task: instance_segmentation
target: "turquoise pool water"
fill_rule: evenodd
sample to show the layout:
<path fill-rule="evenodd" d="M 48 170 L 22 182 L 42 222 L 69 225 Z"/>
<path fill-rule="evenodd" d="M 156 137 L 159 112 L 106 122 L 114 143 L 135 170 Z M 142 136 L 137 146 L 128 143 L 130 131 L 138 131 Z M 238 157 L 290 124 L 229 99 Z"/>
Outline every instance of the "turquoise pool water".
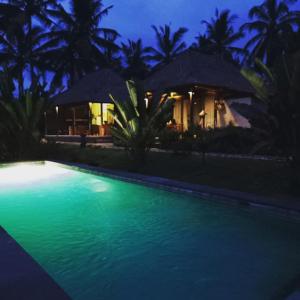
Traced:
<path fill-rule="evenodd" d="M 82 300 L 117 299 L 185 299 L 217 300 L 224 299 L 263 300 L 272 299 L 279 290 L 300 274 L 300 231 L 299 224 L 271 215 L 242 208 L 213 203 L 186 195 L 173 193 L 71 170 L 49 164 L 43 165 L 24 165 L 0 168 L 0 223 L 49 273 L 66 291 L 74 299 Z"/>

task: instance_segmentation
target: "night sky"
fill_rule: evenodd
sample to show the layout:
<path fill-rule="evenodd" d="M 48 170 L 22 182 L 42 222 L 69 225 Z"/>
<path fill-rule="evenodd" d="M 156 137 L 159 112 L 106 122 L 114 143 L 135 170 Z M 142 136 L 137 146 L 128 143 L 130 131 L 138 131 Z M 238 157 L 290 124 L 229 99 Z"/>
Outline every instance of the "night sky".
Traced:
<path fill-rule="evenodd" d="M 229 9 L 240 17 L 236 25 L 238 26 L 247 20 L 248 10 L 253 6 L 261 3 L 261 0 L 147 0 L 104 0 L 104 5 L 107 6 L 112 4 L 114 7 L 103 21 L 102 26 L 117 29 L 123 38 L 137 39 L 138 37 L 142 37 L 146 45 L 154 44 L 154 34 L 151 25 L 155 25 L 172 24 L 174 29 L 183 26 L 189 28 L 186 38 L 187 42 L 191 43 L 198 34 L 205 31 L 205 26 L 201 24 L 201 19 L 209 20 L 214 14 L 216 8 L 223 9 Z M 300 0 L 292 7 L 300 10 Z"/>

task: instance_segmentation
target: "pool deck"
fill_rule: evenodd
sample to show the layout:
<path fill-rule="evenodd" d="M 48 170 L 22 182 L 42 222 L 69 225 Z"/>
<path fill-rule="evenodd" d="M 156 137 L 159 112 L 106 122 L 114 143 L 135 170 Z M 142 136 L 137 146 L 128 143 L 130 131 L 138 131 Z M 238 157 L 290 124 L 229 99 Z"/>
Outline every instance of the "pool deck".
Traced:
<path fill-rule="evenodd" d="M 300 199 L 293 197 L 273 198 L 242 192 L 196 184 L 188 183 L 165 178 L 134 173 L 91 166 L 89 165 L 77 163 L 71 163 L 60 161 L 51 161 L 55 163 L 66 165 L 79 170 L 84 171 L 125 181 L 134 182 L 148 186 L 178 192 L 182 192 L 197 195 L 195 196 L 205 197 L 205 199 L 226 202 L 224 203 L 245 205 L 250 207 L 263 208 L 275 212 L 290 216 L 300 220 Z"/>
<path fill-rule="evenodd" d="M 71 299 L 43 269 L 1 226 L 0 229 L 0 299 L 7 300 L 69 300 Z"/>

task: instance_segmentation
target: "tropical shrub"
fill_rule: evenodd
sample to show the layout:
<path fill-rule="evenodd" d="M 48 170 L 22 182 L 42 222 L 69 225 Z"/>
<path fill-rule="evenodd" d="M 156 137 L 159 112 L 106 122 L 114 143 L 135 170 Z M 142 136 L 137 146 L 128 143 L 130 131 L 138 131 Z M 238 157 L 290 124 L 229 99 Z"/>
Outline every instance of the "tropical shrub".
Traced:
<path fill-rule="evenodd" d="M 175 131 L 168 129 L 163 130 L 159 137 L 161 149 L 166 149 L 173 150 L 176 154 L 181 152 L 186 154 L 193 151 L 204 153 L 209 152 L 216 153 L 239 154 L 253 154 L 253 147 L 263 140 L 263 135 L 258 131 L 254 129 L 245 128 L 230 126 L 224 128 L 204 129 L 200 127 L 195 127 L 181 134 Z M 269 154 L 267 155 L 279 154 L 277 149 L 263 149 L 259 151 L 254 154 Z"/>
<path fill-rule="evenodd" d="M 33 157 L 39 144 L 41 137 L 41 130 L 44 113 L 48 106 L 47 95 L 41 86 L 37 84 L 29 89 L 18 95 L 18 98 L 14 97 L 13 89 L 7 89 L 8 86 L 13 86 L 9 83 L 13 82 L 12 78 L 6 77 L 2 77 L 0 81 L 0 110 L 1 122 L 0 129 L 1 139 L 0 146 L 1 154 L 0 159 L 4 160 L 5 159 L 24 159 Z"/>
<path fill-rule="evenodd" d="M 271 70 L 259 60 L 256 61 L 260 74 L 250 69 L 245 69 L 241 72 L 246 77 L 256 90 L 257 97 L 267 105 L 267 109 L 265 113 L 260 111 L 258 113 L 264 121 L 259 124 L 264 124 L 263 128 L 258 127 L 257 129 L 264 134 L 263 142 L 257 145 L 257 148 L 270 147 L 270 145 L 281 149 L 290 162 L 291 170 L 291 176 L 290 181 L 293 189 L 299 189 L 300 179 L 300 89 L 299 85 L 300 79 L 300 52 L 299 52 L 287 58 L 283 55 L 281 61 Z M 252 122 L 254 127 L 260 123 Z"/>
<path fill-rule="evenodd" d="M 155 138 L 165 127 L 167 123 L 172 118 L 173 100 L 169 98 L 166 98 L 161 101 L 157 99 L 152 99 L 151 104 L 147 107 L 145 99 L 145 93 L 142 86 L 132 81 L 128 81 L 126 82 L 129 94 L 129 98 L 123 101 L 117 100 L 111 95 L 111 98 L 116 108 L 114 111 L 110 110 L 109 112 L 114 118 L 116 124 L 111 129 L 113 137 L 122 143 L 136 162 L 141 162 L 145 160 L 147 151 L 152 147 L 155 142 Z"/>
<path fill-rule="evenodd" d="M 159 139 L 159 144 L 160 148 L 165 149 L 169 149 L 174 143 L 178 142 L 179 138 L 180 138 L 180 134 L 178 131 L 170 129 L 171 128 L 164 128 L 160 133 L 158 137 Z"/>

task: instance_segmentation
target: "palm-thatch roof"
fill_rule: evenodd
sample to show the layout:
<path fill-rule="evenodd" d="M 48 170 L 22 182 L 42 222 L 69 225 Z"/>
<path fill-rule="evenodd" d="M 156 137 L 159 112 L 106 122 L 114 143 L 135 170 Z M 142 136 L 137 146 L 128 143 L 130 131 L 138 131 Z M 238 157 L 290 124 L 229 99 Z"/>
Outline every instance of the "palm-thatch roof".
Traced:
<path fill-rule="evenodd" d="M 128 93 L 127 89 L 126 84 L 122 77 L 112 70 L 110 69 L 102 69 L 102 70 L 95 72 L 89 74 L 80 80 L 72 87 L 68 90 L 54 97 L 53 101 L 55 105 L 68 105 L 81 104 L 90 102 L 99 103 L 111 103 L 111 100 L 108 94 L 112 94 L 114 98 L 119 99 L 123 99 L 128 97 Z"/>
<path fill-rule="evenodd" d="M 249 94 L 253 94 L 254 90 L 247 80 L 242 76 L 239 69 L 219 56 L 215 55 L 207 55 L 195 50 L 189 49 L 176 57 L 171 63 L 161 68 L 152 74 L 145 82 L 146 89 L 150 91 L 169 91 L 173 89 L 176 91 L 176 88 L 181 87 L 203 86 L 215 88 L 222 88 L 234 92 Z"/>

